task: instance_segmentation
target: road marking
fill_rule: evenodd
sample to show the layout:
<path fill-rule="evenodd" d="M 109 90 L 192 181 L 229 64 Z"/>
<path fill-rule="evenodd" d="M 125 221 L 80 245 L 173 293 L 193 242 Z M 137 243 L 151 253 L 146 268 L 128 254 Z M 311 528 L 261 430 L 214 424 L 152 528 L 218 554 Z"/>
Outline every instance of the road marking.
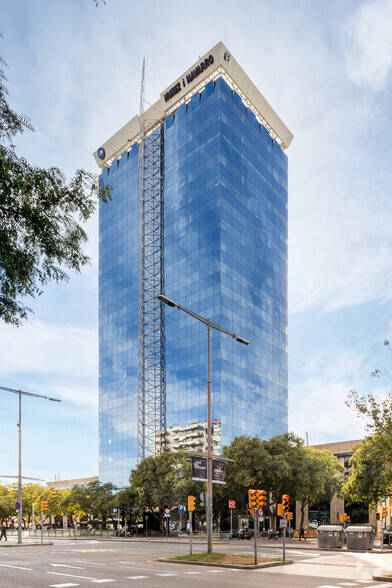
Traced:
<path fill-rule="evenodd" d="M 124 567 L 121 569 L 135 569 L 135 570 L 139 569 L 145 571 L 164 571 L 164 569 L 156 569 L 155 566 L 150 568 L 147 568 L 146 570 L 146 565 L 144 565 L 143 567 L 134 566 L 130 567 Z M 147 564 L 147 565 L 151 565 L 152 564 Z"/>
<path fill-rule="evenodd" d="M 86 569 L 82 567 L 72 566 L 67 564 L 63 564 L 51 563 L 48 565 L 55 567 L 63 567 L 75 569 Z"/>
<path fill-rule="evenodd" d="M 194 571 L 190 571 L 192 572 L 184 572 L 184 574 L 190 575 L 199 574 L 202 572 Z"/>
<path fill-rule="evenodd" d="M 157 574 L 157 576 L 163 576 L 161 577 L 172 576 L 177 576 L 177 574 L 175 573 L 159 573 L 161 574 Z"/>
<path fill-rule="evenodd" d="M 126 579 L 136 580 L 139 579 L 147 579 L 150 577 L 146 576 L 129 576 L 131 577 L 126 577 Z"/>
<path fill-rule="evenodd" d="M 92 580 L 92 583 L 101 583 L 114 582 L 117 580 L 111 579 L 95 579 L 97 580 Z"/>
<path fill-rule="evenodd" d="M 107 564 L 102 563 L 98 563 L 90 561 L 91 562 L 80 560 L 75 560 L 75 563 L 82 563 L 97 566 L 106 566 Z"/>
<path fill-rule="evenodd" d="M 48 574 L 54 575 L 58 575 L 68 577 L 78 578 L 82 579 L 95 580 L 96 578 L 81 576 L 68 574 L 57 572 L 45 572 Z"/>
<path fill-rule="evenodd" d="M 315 556 L 320 556 L 320 553 L 316 552 L 303 551 L 291 549 L 286 551 L 288 552 L 287 553 L 298 555 Z"/>
<path fill-rule="evenodd" d="M 51 585 L 50 584 L 51 588 L 65 588 L 79 586 L 79 584 L 70 583 L 67 583 L 63 584 Z"/>
<path fill-rule="evenodd" d="M 356 584 L 355 583 L 343 582 L 341 583 L 339 583 L 338 586 L 356 586 Z"/>
<path fill-rule="evenodd" d="M 4 564 L 0 564 L 1 567 L 5 567 L 18 569 L 23 570 L 29 571 L 33 571 L 33 569 L 32 568 L 28 568 L 17 566 Z"/>
<path fill-rule="evenodd" d="M 221 573 L 225 570 L 207 570 L 207 572 L 212 573 Z"/>

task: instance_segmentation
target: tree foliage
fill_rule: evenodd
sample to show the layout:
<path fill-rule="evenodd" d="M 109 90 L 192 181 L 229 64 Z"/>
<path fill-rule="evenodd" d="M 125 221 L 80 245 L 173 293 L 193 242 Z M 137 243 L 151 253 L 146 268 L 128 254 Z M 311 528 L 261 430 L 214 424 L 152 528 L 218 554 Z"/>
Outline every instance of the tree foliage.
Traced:
<path fill-rule="evenodd" d="M 373 394 L 366 396 L 361 396 L 353 389 L 349 395 L 346 404 L 357 412 L 358 416 L 363 417 L 366 421 L 366 428 L 369 434 L 365 439 L 356 446 L 354 455 L 350 459 L 351 471 L 343 487 L 343 493 L 348 500 L 355 501 L 366 501 L 375 505 L 382 496 L 392 496 L 392 390 L 385 396 L 380 398 Z M 378 378 L 385 377 L 391 381 L 392 367 L 392 351 L 389 340 L 384 341 L 390 364 L 387 368 L 379 366 L 371 373 L 371 377 Z"/>
<path fill-rule="evenodd" d="M 63 501 L 61 506 L 68 515 L 76 514 L 79 516 L 87 516 L 89 520 L 93 520 L 94 518 L 110 516 L 111 508 L 114 504 L 116 487 L 111 483 L 104 483 L 97 481 L 84 485 L 77 485 L 73 486 Z"/>
<path fill-rule="evenodd" d="M 21 300 L 28 296 L 33 298 L 42 293 L 42 287 L 50 281 L 68 280 L 67 270 L 79 271 L 90 260 L 82 249 L 88 237 L 81 224 L 89 219 L 97 207 L 97 197 L 106 202 L 110 195 L 110 188 L 99 183 L 97 175 L 79 169 L 69 183 L 60 169 L 54 167 L 46 169 L 33 165 L 16 153 L 14 138 L 21 133 L 34 130 L 28 118 L 12 110 L 7 101 L 6 77 L 4 71 L 5 62 L 1 59 L 0 68 L 0 318 L 7 323 L 18 326 L 32 310 Z"/>
<path fill-rule="evenodd" d="M 228 467 L 227 482 L 226 486 L 219 490 L 221 500 L 231 498 L 239 494 L 246 494 L 249 488 L 262 489 L 266 490 L 270 498 L 268 510 L 272 518 L 276 518 L 277 504 L 281 502 L 282 494 L 289 494 L 291 503 L 297 500 L 301 503 L 302 513 L 307 505 L 323 500 L 330 500 L 338 488 L 338 481 L 335 475 L 343 471 L 336 458 L 328 451 L 321 451 L 304 446 L 303 441 L 291 432 L 262 441 L 257 437 L 251 438 L 244 436 L 236 437 L 229 447 L 225 448 L 224 455 L 234 460 Z"/>
<path fill-rule="evenodd" d="M 192 481 L 191 465 L 188 458 L 179 453 L 171 452 L 164 452 L 155 457 L 151 456 L 146 458 L 139 463 L 136 469 L 132 471 L 130 478 L 130 487 L 136 499 L 135 505 L 141 513 L 145 510 L 150 511 L 163 529 L 163 512 L 165 507 L 171 507 L 181 503 L 186 504 L 187 496 L 192 495 L 197 497 L 204 488 L 204 483 Z"/>
<path fill-rule="evenodd" d="M 390 456 L 392 455 L 392 437 L 377 433 L 368 437 L 362 441 L 355 447 L 355 451 L 350 460 L 351 471 L 344 483 L 342 490 L 343 494 L 348 501 L 353 502 L 367 502 L 374 506 L 377 504 L 382 496 L 392 496 L 392 461 Z"/>

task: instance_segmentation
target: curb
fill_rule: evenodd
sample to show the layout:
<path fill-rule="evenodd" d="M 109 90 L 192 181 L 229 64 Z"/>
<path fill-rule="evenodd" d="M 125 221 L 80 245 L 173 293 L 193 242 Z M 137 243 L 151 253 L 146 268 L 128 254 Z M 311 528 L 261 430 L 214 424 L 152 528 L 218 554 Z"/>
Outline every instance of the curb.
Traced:
<path fill-rule="evenodd" d="M 372 579 L 376 581 L 392 582 L 392 576 L 373 576 Z"/>
<path fill-rule="evenodd" d="M 195 565 L 211 567 L 216 567 L 246 570 L 258 569 L 263 568 L 275 567 L 293 564 L 293 560 L 270 562 L 254 565 L 226 564 L 220 563 L 204 562 L 181 560 L 170 559 L 164 558 L 158 558 L 158 562 L 169 563 L 173 563 L 189 565 Z"/>
<path fill-rule="evenodd" d="M 46 546 L 53 545 L 52 541 L 48 543 L 46 542 L 43 543 L 24 543 L 20 544 L 16 543 L 12 543 L 8 545 L 5 544 L 0 546 L 0 548 L 15 548 L 39 546 Z"/>

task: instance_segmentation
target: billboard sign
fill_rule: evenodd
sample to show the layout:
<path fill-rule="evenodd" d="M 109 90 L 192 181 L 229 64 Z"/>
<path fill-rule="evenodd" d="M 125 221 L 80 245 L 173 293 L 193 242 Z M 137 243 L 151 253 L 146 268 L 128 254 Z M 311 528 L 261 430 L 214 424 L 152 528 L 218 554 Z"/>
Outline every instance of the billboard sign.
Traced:
<path fill-rule="evenodd" d="M 207 481 L 207 459 L 200 457 L 192 457 L 192 479 L 198 481 Z"/>
<path fill-rule="evenodd" d="M 212 481 L 216 483 L 225 484 L 226 478 L 226 463 L 223 461 L 216 460 L 212 460 Z"/>

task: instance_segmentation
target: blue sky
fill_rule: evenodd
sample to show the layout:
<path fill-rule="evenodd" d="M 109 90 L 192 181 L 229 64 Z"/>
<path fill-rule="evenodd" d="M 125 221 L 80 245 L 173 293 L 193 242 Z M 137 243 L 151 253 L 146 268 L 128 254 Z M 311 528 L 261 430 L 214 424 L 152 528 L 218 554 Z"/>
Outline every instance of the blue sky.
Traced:
<path fill-rule="evenodd" d="M 263 0 L 186 3 L 177 0 L 134 2 L 123 0 L 108 0 L 96 7 L 93 0 L 0 0 L 1 26 L 0 55 L 6 60 L 10 103 L 14 109 L 29 116 L 36 130 L 17 138 L 17 151 L 39 166 L 59 166 L 69 177 L 80 167 L 97 172 L 92 152 L 138 112 L 142 60 L 146 57 L 146 97 L 152 104 L 167 86 L 221 39 L 293 133 L 295 138 L 287 152 L 289 159 L 289 429 L 313 443 L 360 438 L 364 433 L 364 423 L 344 404 L 350 389 L 383 395 L 389 390 L 387 381 L 372 380 L 370 373 L 377 364 L 388 365 L 383 342 L 392 333 L 391 204 L 391 179 L 392 3 L 387 0 L 315 2 L 311 0 Z M 35 399 L 23 399 L 23 474 L 51 481 L 56 473 L 63 479 L 98 474 L 97 382 L 98 364 L 97 315 L 97 218 L 88 223 L 90 266 L 66 284 L 47 286 L 44 295 L 30 303 L 36 313 L 19 330 L 0 323 L 0 385 L 61 398 L 61 404 Z M 17 397 L 1 392 L 0 476 L 17 474 Z"/>

